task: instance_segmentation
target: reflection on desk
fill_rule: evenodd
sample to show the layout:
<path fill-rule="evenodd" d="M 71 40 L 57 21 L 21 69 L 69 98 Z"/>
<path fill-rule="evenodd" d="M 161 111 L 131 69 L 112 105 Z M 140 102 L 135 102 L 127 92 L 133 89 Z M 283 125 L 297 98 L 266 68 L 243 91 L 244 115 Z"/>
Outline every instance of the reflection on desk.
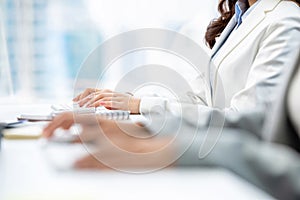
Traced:
<path fill-rule="evenodd" d="M 220 168 L 168 169 L 162 170 L 154 173 L 144 174 L 130 174 L 108 171 L 76 171 L 71 168 L 72 162 L 86 152 L 83 146 L 71 146 L 67 145 L 61 146 L 53 146 L 47 150 L 43 149 L 38 140 L 3 140 L 0 155 L 0 200 L 15 199 L 32 199 L 36 200 L 45 199 L 82 199 L 86 200 L 93 199 L 171 199 L 244 199 L 273 199 L 269 195 L 230 172 Z M 0 106 L 5 116 L 17 116 L 21 111 L 40 110 L 47 109 L 49 105 L 19 106 L 6 106 Z"/>
<path fill-rule="evenodd" d="M 222 169 L 210 169 L 206 168 L 190 169 L 166 169 L 153 173 L 138 175 L 121 173 L 117 172 L 89 171 L 61 170 L 62 168 L 56 167 L 45 157 L 45 153 L 37 140 L 28 141 L 14 140 L 4 140 L 2 150 L 0 156 L 0 195 L 0 199 L 39 199 L 42 197 L 45 199 L 135 199 L 209 199 L 272 199 L 270 196 L 231 173 Z M 65 148 L 77 155 L 78 149 Z M 72 158 L 68 158 L 66 163 L 71 163 Z M 73 155 L 70 152 L 61 154 L 65 155 Z M 61 147 L 56 153 L 63 150 Z"/>

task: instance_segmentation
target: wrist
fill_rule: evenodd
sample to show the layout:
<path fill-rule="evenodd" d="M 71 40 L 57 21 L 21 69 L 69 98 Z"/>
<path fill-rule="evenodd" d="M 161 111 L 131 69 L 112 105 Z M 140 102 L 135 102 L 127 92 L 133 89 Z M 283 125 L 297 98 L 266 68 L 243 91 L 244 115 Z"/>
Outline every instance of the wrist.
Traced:
<path fill-rule="evenodd" d="M 141 99 L 139 98 L 131 97 L 129 101 L 129 111 L 133 114 L 138 114 L 140 113 L 139 110 Z"/>

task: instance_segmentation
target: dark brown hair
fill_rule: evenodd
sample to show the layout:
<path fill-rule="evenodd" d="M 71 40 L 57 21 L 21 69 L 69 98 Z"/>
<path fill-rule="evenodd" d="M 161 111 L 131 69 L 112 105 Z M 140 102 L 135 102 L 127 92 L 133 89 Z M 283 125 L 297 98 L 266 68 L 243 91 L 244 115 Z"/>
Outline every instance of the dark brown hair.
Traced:
<path fill-rule="evenodd" d="M 208 25 L 207 30 L 205 35 L 205 39 L 207 44 L 212 49 L 216 42 L 216 38 L 219 37 L 229 22 L 235 13 L 235 2 L 236 4 L 237 0 L 220 0 L 218 7 L 218 10 L 220 14 L 221 14 L 219 18 L 212 20 L 210 24 Z M 291 0 L 299 5 L 300 4 L 300 0 Z"/>

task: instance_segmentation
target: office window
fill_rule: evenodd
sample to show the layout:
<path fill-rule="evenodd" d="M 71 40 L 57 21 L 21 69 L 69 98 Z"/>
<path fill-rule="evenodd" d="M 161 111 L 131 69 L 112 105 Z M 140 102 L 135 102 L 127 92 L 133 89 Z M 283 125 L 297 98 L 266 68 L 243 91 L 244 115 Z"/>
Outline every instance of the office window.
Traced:
<path fill-rule="evenodd" d="M 91 51 L 104 41 L 109 38 L 119 33 L 140 28 L 165 28 L 178 31 L 186 24 L 192 22 L 197 16 L 199 23 L 194 24 L 195 28 L 195 32 L 199 31 L 199 36 L 192 38 L 200 42 L 203 40 L 203 34 L 210 18 L 216 15 L 215 7 L 217 2 L 206 3 L 203 6 L 203 1 L 195 0 L 182 1 L 180 0 L 132 0 L 2 0 L 1 3 L 3 11 L 3 21 L 8 50 L 9 61 L 12 86 L 14 94 L 18 96 L 29 96 L 35 99 L 59 99 L 69 98 L 73 93 L 72 87 L 78 71 L 82 63 Z M 123 63 L 123 67 L 119 70 L 125 70 L 128 63 Z M 88 81 L 89 74 L 86 74 L 87 79 L 81 82 Z M 101 63 L 94 67 L 101 67 Z M 93 73 L 92 70 L 88 73 Z"/>

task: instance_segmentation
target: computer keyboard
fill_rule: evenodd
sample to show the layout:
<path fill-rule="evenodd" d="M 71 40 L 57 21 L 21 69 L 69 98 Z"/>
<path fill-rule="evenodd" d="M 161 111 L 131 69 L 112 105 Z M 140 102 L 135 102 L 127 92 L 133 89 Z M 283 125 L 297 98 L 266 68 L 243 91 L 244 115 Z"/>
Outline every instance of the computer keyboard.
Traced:
<path fill-rule="evenodd" d="M 69 112 L 67 111 L 73 112 L 79 114 L 90 114 L 94 113 L 100 116 L 108 119 L 117 120 L 128 120 L 130 116 L 130 111 L 120 110 L 109 110 L 102 106 L 96 108 L 92 107 L 81 107 L 77 104 L 76 103 L 72 104 L 62 104 L 52 105 L 51 108 L 53 111 L 53 115 L 55 115 L 59 114 L 63 112 Z"/>
<path fill-rule="evenodd" d="M 99 110 L 104 111 L 102 110 L 107 110 L 106 108 L 102 106 L 100 107 L 94 108 L 96 107 L 81 107 L 76 103 L 72 104 L 60 104 L 52 105 L 51 108 L 52 109 L 54 114 L 58 114 L 64 112 L 69 112 L 67 111 L 74 112 L 80 114 L 85 114 L 94 113 Z"/>

